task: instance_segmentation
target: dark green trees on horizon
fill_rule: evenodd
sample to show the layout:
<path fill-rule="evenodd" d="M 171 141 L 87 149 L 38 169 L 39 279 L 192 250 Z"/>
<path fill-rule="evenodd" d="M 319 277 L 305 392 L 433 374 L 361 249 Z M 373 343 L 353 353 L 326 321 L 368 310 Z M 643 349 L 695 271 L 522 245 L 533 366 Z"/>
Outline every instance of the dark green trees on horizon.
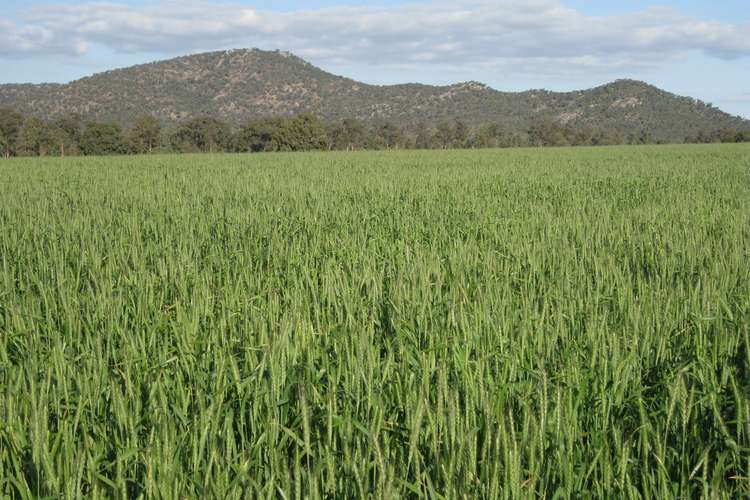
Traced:
<path fill-rule="evenodd" d="M 24 121 L 24 117 L 15 111 L 3 107 L 0 111 L 0 154 L 6 158 L 16 154 L 17 138 Z"/>
<path fill-rule="evenodd" d="M 521 131 L 500 122 L 471 127 L 460 120 L 439 122 L 434 124 L 420 123 L 410 128 L 401 127 L 389 121 L 377 120 L 370 123 L 350 118 L 327 123 L 316 115 L 305 113 L 290 116 L 260 117 L 233 128 L 230 124 L 216 117 L 206 116 L 192 118 L 171 129 L 165 129 L 158 119 L 149 115 L 140 116 L 127 130 L 115 123 L 85 122 L 78 114 L 69 114 L 48 122 L 35 117 L 25 117 L 12 109 L 0 108 L 0 157 L 39 156 L 100 155 L 166 153 L 244 153 L 325 150 L 440 149 L 531 147 L 616 145 L 621 144 L 652 144 L 657 142 L 646 130 L 625 135 L 615 130 L 575 128 L 553 120 L 543 119 L 530 123 L 526 130 Z M 685 143 L 750 142 L 750 131 L 722 129 L 701 132 L 695 136 L 685 138 Z"/>
<path fill-rule="evenodd" d="M 126 153 L 127 149 L 122 134 L 122 130 L 119 125 L 111 123 L 103 123 L 93 122 L 86 125 L 81 137 L 80 146 L 84 155 L 91 156 L 113 155 Z"/>
<path fill-rule="evenodd" d="M 160 147 L 161 143 L 162 126 L 159 120 L 152 116 L 144 116 L 137 120 L 130 131 L 129 141 L 132 151 L 140 154 L 151 153 Z"/>
<path fill-rule="evenodd" d="M 324 123 L 314 115 L 308 114 L 301 114 L 290 118 L 277 117 L 254 120 L 247 123 L 239 129 L 232 141 L 233 152 L 269 152 L 323 150 L 329 147 L 329 136 Z"/>

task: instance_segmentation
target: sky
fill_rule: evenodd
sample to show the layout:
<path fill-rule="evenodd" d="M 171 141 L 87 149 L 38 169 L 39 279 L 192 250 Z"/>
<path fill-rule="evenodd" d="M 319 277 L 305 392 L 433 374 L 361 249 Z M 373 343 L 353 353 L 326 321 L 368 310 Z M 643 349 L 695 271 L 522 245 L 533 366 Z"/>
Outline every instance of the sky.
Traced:
<path fill-rule="evenodd" d="M 750 7 L 747 0 L 415 0 L 405 2 L 390 0 L 272 0 L 106 0 L 2 0 L 0 31 L 0 83 L 67 82 L 97 72 L 197 52 L 235 48 L 279 49 L 289 51 L 328 71 L 373 84 L 407 83 L 448 84 L 475 79 L 499 90 L 513 91 L 537 88 L 560 91 L 590 88 L 622 77 L 643 80 L 675 93 L 699 98 L 733 114 L 750 118 Z"/>

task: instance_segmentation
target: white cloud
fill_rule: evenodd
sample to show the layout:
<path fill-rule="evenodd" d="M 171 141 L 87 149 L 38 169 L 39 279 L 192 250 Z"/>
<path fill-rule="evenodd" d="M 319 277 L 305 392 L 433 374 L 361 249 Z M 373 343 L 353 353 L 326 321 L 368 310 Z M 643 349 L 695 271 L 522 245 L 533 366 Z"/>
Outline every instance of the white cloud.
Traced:
<path fill-rule="evenodd" d="M 0 55 L 12 55 L 21 54 L 25 55 L 29 54 L 54 51 L 55 45 L 53 42 L 54 33 L 44 27 L 31 25 L 18 25 L 5 20 L 0 20 Z M 75 49 L 72 46 L 67 49 Z"/>
<path fill-rule="evenodd" d="M 524 73 L 569 72 L 661 67 L 697 51 L 719 58 L 736 58 L 750 55 L 750 27 L 695 19 L 666 8 L 653 8 L 623 16 L 588 16 L 555 0 L 438 0 L 393 7 L 346 6 L 281 12 L 261 11 L 229 3 L 213 4 L 197 0 L 184 2 L 165 0 L 153 6 L 132 6 L 116 3 L 86 3 L 77 5 L 37 7 L 26 13 L 21 22 L 0 21 L 0 55 L 28 56 L 32 54 L 66 53 L 79 54 L 99 45 L 116 52 L 142 52 L 168 54 L 237 47 L 281 48 L 321 63 L 344 64 L 486 66 Z"/>

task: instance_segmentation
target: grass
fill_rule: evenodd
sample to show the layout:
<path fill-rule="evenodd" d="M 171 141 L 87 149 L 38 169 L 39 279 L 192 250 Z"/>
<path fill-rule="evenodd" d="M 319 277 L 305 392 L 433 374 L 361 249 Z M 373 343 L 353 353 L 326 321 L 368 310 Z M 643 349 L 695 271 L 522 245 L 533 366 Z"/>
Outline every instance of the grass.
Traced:
<path fill-rule="evenodd" d="M 350 497 L 545 498 L 736 498 L 750 494 L 750 146 L 678 146 L 461 152 L 344 153 L 10 160 L 0 163 L 0 495 L 18 498 L 59 497 L 345 498 Z"/>

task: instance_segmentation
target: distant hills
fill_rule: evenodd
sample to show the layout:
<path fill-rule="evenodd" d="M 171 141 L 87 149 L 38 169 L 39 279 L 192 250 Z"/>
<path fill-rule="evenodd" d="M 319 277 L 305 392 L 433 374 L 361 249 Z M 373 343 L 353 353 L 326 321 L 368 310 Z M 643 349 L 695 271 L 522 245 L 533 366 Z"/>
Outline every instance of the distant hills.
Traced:
<path fill-rule="evenodd" d="M 444 86 L 413 84 L 382 86 L 370 85 L 326 72 L 291 54 L 285 52 L 243 49 L 199 54 L 109 71 L 64 84 L 0 84 L 0 107 L 12 107 L 24 114 L 50 120 L 75 111 L 88 120 L 112 121 L 128 125 L 144 114 L 154 115 L 168 125 L 199 116 L 214 116 L 234 124 L 260 117 L 312 112 L 328 120 L 355 118 L 368 122 L 389 121 L 410 129 L 422 122 L 432 125 L 441 121 L 460 120 L 470 125 L 500 123 L 509 130 L 524 130 L 536 121 L 549 120 L 580 129 L 606 129 L 623 135 L 645 133 L 660 141 L 677 142 L 703 132 L 727 128 L 750 130 L 750 122 L 692 98 L 678 96 L 639 81 L 621 80 L 588 90 L 563 93 L 537 90 L 514 93 L 497 91 L 477 81 Z"/>

